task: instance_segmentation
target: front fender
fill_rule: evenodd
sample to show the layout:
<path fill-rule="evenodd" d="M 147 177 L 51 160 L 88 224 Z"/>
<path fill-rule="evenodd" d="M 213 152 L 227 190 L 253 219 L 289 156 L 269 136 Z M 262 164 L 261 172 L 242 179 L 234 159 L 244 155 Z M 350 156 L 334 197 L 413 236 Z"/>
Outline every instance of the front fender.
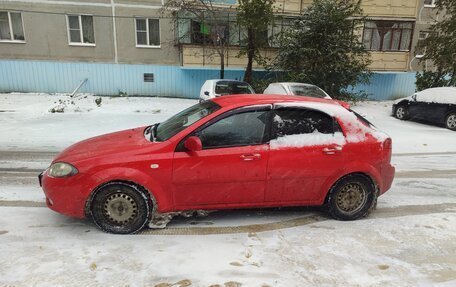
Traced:
<path fill-rule="evenodd" d="M 164 212 L 169 210 L 173 205 L 171 192 L 165 190 L 158 180 L 154 178 L 142 171 L 133 168 L 117 167 L 108 168 L 100 170 L 91 175 L 88 181 L 89 185 L 88 189 L 93 193 L 96 189 L 107 182 L 116 181 L 125 181 L 134 183 L 139 185 L 146 189 L 155 200 L 159 212 Z"/>

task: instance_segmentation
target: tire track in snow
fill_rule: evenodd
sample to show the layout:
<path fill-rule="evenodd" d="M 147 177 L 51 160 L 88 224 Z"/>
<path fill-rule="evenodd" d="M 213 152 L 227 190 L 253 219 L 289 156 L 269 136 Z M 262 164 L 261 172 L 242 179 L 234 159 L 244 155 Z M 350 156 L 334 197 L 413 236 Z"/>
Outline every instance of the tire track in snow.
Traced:
<path fill-rule="evenodd" d="M 141 231 L 138 235 L 200 235 L 223 234 L 262 232 L 284 229 L 308 225 L 333 219 L 317 214 L 313 214 L 311 215 L 282 221 L 278 222 L 240 226 L 226 227 L 168 227 L 164 229 L 149 229 Z M 374 210 L 365 220 L 370 220 L 390 218 L 406 216 L 423 215 L 442 213 L 456 213 L 456 203 L 443 203 L 445 204 L 421 205 L 416 205 L 402 206 L 387 208 L 382 208 Z"/>
<path fill-rule="evenodd" d="M 255 233 L 278 230 L 308 225 L 325 221 L 334 220 L 322 214 L 316 213 L 294 218 L 275 222 L 237 226 L 209 227 L 169 227 L 162 229 L 147 229 L 138 233 L 138 235 L 201 235 L 224 234 L 249 233 Z M 456 213 L 456 203 L 442 203 L 444 204 L 420 205 L 407 205 L 403 206 L 379 208 L 373 211 L 368 217 L 362 220 L 370 220 L 383 219 L 407 216 L 425 215 L 443 213 Z M 37 208 L 46 207 L 45 202 L 25 201 L 0 201 L 0 207 L 14 207 Z"/>

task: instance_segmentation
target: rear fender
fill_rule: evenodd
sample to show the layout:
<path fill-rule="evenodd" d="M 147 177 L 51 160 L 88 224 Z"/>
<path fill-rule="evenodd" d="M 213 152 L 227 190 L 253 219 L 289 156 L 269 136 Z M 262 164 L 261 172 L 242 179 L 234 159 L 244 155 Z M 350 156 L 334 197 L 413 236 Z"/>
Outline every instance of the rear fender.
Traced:
<path fill-rule="evenodd" d="M 327 179 L 322 186 L 319 194 L 323 195 L 318 199 L 319 203 L 323 204 L 326 198 L 328 193 L 333 185 L 340 179 L 350 174 L 359 173 L 364 174 L 370 177 L 374 184 L 381 188 L 382 181 L 380 172 L 371 165 L 366 163 L 358 162 L 352 162 L 348 164 L 342 169 L 335 171 L 332 176 Z"/>

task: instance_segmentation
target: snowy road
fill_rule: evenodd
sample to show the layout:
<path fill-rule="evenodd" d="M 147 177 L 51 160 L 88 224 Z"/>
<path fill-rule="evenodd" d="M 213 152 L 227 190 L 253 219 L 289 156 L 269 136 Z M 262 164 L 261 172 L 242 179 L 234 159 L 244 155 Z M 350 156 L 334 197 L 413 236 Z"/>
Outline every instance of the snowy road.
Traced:
<path fill-rule="evenodd" d="M 379 199 L 378 208 L 366 219 L 350 222 L 334 221 L 316 208 L 294 208 L 214 212 L 205 218 L 177 218 L 171 222 L 168 229 L 157 231 L 146 231 L 139 235 L 118 236 L 102 233 L 88 221 L 72 219 L 55 213 L 44 207 L 44 196 L 37 182 L 37 174 L 48 166 L 54 155 L 64 147 L 85 137 L 160 121 L 196 102 L 192 100 L 141 98 L 103 98 L 102 107 L 97 108 L 89 96 L 63 114 L 51 114 L 46 111 L 59 97 L 48 95 L 0 95 L 0 118 L 0 241 L 0 286 L 138 286 L 175 287 L 304 286 L 434 286 L 443 287 L 456 286 L 456 133 L 436 127 L 409 122 L 401 122 L 389 116 L 390 103 L 364 103 L 354 108 L 392 136 L 394 152 L 392 160 L 397 172 L 392 188 Z"/>
<path fill-rule="evenodd" d="M 37 183 L 37 173 L 48 165 L 55 153 L 48 152 L 1 151 L 0 157 L 0 251 L 3 257 L 0 261 L 0 285 L 35 286 L 107 286 L 227 286 L 423 286 L 454 286 L 456 282 L 456 153 L 399 154 L 392 157 L 398 173 L 392 189 L 379 199 L 378 207 L 368 219 L 352 222 L 334 221 L 315 208 L 296 208 L 216 212 L 204 218 L 176 218 L 167 229 L 157 231 L 147 230 L 136 236 L 115 236 L 102 233 L 88 221 L 75 220 L 56 214 L 44 207 L 44 197 Z"/>

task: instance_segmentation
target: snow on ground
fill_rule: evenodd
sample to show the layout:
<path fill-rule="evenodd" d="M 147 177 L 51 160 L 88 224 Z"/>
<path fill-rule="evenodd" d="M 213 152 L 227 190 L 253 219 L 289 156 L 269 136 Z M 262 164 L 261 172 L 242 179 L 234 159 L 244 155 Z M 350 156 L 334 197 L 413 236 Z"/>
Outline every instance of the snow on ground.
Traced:
<path fill-rule="evenodd" d="M 99 97 L 87 95 L 76 100 L 71 100 L 69 96 L 61 95 L 33 94 L 0 94 L 0 130 L 3 134 L 0 138 L 0 150 L 41 150 L 58 151 L 80 140 L 102 134 L 125 129 L 148 125 L 165 120 L 178 112 L 198 102 L 195 100 L 167 98 L 102 97 L 101 107 L 96 106 L 95 100 Z M 64 113 L 52 113 L 48 111 L 59 104 L 59 100 L 64 101 L 69 101 L 68 107 Z M 75 101 L 75 106 L 70 102 Z"/>
<path fill-rule="evenodd" d="M 147 232 L 139 235 L 117 236 L 101 232 L 88 221 L 71 219 L 44 208 L 44 196 L 37 184 L 37 175 L 40 170 L 45 169 L 56 152 L 81 139 L 108 132 L 159 122 L 197 102 L 193 100 L 153 98 L 103 98 L 100 108 L 95 103 L 96 97 L 89 96 L 68 107 L 66 113 L 52 114 L 47 111 L 68 98 L 62 95 L 0 94 L 0 220 L 0 286 L 154 286 L 158 287 L 185 286 L 218 287 L 259 286 L 394 286 L 443 287 L 456 286 L 456 148 L 456 133 L 434 126 L 396 120 L 390 116 L 391 102 L 368 102 L 356 105 L 354 109 L 365 116 L 393 138 L 393 162 L 397 170 L 396 178 L 390 191 L 379 198 L 378 207 L 367 219 L 350 222 L 334 221 L 317 209 L 298 208 L 214 212 L 207 217 L 175 218 L 166 230 Z"/>

